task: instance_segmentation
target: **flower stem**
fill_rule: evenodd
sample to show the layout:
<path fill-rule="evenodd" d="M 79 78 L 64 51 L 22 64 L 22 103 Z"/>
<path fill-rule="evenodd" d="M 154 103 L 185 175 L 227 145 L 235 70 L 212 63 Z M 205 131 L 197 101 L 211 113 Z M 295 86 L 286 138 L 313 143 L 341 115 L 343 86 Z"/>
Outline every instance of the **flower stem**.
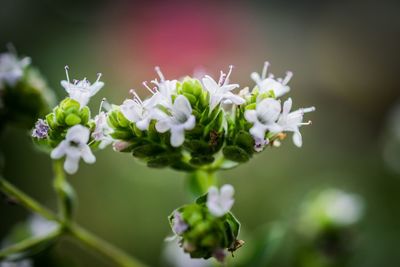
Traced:
<path fill-rule="evenodd" d="M 24 252 L 34 252 L 36 248 L 37 249 L 42 249 L 38 247 L 41 247 L 46 246 L 46 247 L 51 243 L 55 241 L 57 237 L 59 237 L 62 233 L 60 229 L 58 229 L 44 236 L 35 237 L 24 240 L 16 244 L 10 246 L 0 251 L 0 261 L 7 258 L 13 259 L 13 255 L 16 255 L 16 253 L 18 257 L 20 253 L 24 254 Z"/>
<path fill-rule="evenodd" d="M 72 224 L 68 226 L 69 233 L 76 239 L 86 246 L 96 251 L 106 257 L 110 259 L 119 266 L 126 267 L 142 267 L 147 266 L 137 260 L 131 257 L 124 252 L 103 240 L 76 224 Z"/>
<path fill-rule="evenodd" d="M 69 221 L 65 221 L 33 199 L 18 189 L 1 177 L 0 178 L 0 190 L 9 197 L 14 199 L 22 206 L 31 211 L 39 214 L 45 218 L 58 222 L 62 226 L 60 229 L 59 235 L 68 234 L 68 233 L 81 243 L 103 255 L 104 257 L 108 258 L 119 266 L 128 267 L 144 267 L 146 266 L 124 252 L 98 237 L 76 224 Z M 45 241 L 57 233 L 57 231 L 50 235 L 37 239 L 25 240 L 2 251 L 0 253 L 3 257 L 7 256 L 11 253 L 16 253 L 21 252 L 29 247 L 37 244 L 41 241 Z"/>
<path fill-rule="evenodd" d="M 55 175 L 53 183 L 54 188 L 57 194 L 58 202 L 58 207 L 61 217 L 63 221 L 70 221 L 74 210 L 76 199 L 75 192 L 66 179 L 65 173 L 63 168 L 62 161 L 58 160 L 53 163 L 54 176 Z"/>

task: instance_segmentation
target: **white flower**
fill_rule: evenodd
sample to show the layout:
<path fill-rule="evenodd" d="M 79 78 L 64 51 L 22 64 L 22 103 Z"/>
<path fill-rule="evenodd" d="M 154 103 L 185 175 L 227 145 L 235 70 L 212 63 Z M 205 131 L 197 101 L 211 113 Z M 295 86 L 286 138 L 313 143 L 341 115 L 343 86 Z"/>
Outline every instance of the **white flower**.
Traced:
<path fill-rule="evenodd" d="M 48 220 L 39 215 L 34 214 L 36 215 L 32 215 L 29 219 L 29 227 L 33 237 L 37 237 L 44 236 L 56 230 L 60 226 L 54 221 Z"/>
<path fill-rule="evenodd" d="M 276 121 L 278 118 L 281 111 L 281 105 L 279 101 L 275 99 L 271 98 L 267 98 L 256 104 L 256 110 L 246 110 L 244 115 L 247 121 L 254 124 L 250 130 L 250 133 L 255 140 L 265 140 L 265 134 L 267 130 L 274 132 L 280 129 L 277 124 Z"/>
<path fill-rule="evenodd" d="M 90 133 L 89 129 L 83 126 L 78 124 L 68 129 L 65 140 L 62 141 L 51 153 L 51 159 L 59 159 L 65 156 L 64 168 L 66 172 L 70 174 L 74 174 L 78 169 L 78 164 L 81 157 L 85 162 L 90 164 L 95 162 L 96 159 L 87 143 L 89 139 Z"/>
<path fill-rule="evenodd" d="M 274 79 L 274 77 L 271 73 L 267 78 L 267 71 L 269 64 L 268 62 L 265 62 L 261 77 L 258 73 L 254 72 L 251 74 L 251 78 L 255 81 L 261 93 L 265 93 L 271 91 L 272 89 L 273 93 L 274 91 L 275 97 L 279 97 L 285 94 L 290 91 L 290 87 L 286 85 L 290 80 L 293 75 L 293 73 L 291 72 L 287 72 L 285 77 L 283 80 L 282 78 Z"/>
<path fill-rule="evenodd" d="M 134 90 L 129 91 L 134 95 L 133 99 L 126 99 L 120 107 L 122 114 L 130 121 L 135 123 L 137 127 L 141 130 L 147 130 L 150 122 L 152 118 L 152 113 L 151 111 L 155 104 L 155 98 L 150 98 L 143 101 L 139 97 Z"/>
<path fill-rule="evenodd" d="M 192 113 L 192 109 L 190 103 L 185 96 L 179 95 L 175 100 L 171 108 L 170 107 L 171 116 L 168 115 L 160 110 L 154 114 L 157 120 L 156 127 L 157 132 L 163 133 L 169 130 L 171 133 L 171 137 L 170 141 L 172 146 L 177 147 L 181 146 L 183 144 L 185 136 L 185 130 L 192 130 L 195 126 L 195 117 Z"/>
<path fill-rule="evenodd" d="M 160 79 L 160 82 L 156 79 L 155 79 L 151 81 L 155 86 L 153 89 L 149 87 L 147 83 L 143 81 L 143 85 L 154 95 L 151 98 L 153 103 L 156 105 L 159 104 L 165 106 L 163 107 L 171 108 L 172 106 L 172 95 L 176 94 L 176 90 L 177 80 L 165 80 L 165 78 L 159 67 L 158 66 L 154 68 Z"/>
<path fill-rule="evenodd" d="M 31 63 L 30 58 L 26 57 L 20 60 L 16 55 L 17 54 L 10 52 L 0 54 L 0 90 L 6 84 L 10 86 L 14 86 L 20 80 L 23 75 L 24 68 Z"/>
<path fill-rule="evenodd" d="M 81 108 L 87 105 L 91 97 L 95 95 L 104 85 L 104 83 L 100 81 L 101 75 L 102 74 L 98 72 L 97 79 L 92 85 L 85 77 L 83 80 L 76 80 L 75 79 L 73 83 L 70 82 L 68 72 L 68 66 L 65 67 L 66 73 L 67 81 L 63 80 L 60 84 L 64 87 L 70 98 L 75 100 L 80 103 Z"/>
<path fill-rule="evenodd" d="M 163 258 L 168 265 L 168 266 L 181 267 L 209 267 L 213 266 L 212 262 L 210 262 L 210 260 L 191 258 L 189 254 L 185 253 L 178 241 L 178 242 L 166 242 L 165 247 L 163 251 Z"/>
<path fill-rule="evenodd" d="M 92 136 L 96 141 L 100 141 L 99 148 L 103 149 L 107 146 L 113 142 L 113 140 L 110 135 L 113 131 L 111 127 L 108 125 L 107 121 L 107 117 L 106 113 L 102 111 L 94 118 L 95 126 L 95 128 L 92 134 Z"/>
<path fill-rule="evenodd" d="M 228 74 L 223 73 L 222 70 L 218 83 L 211 77 L 207 75 L 202 80 L 204 86 L 209 93 L 210 97 L 210 112 L 223 101 L 227 104 L 229 103 L 233 103 L 237 105 L 243 104 L 245 101 L 243 98 L 231 92 L 234 89 L 240 86 L 237 84 L 229 84 L 229 77 L 232 71 L 233 66 L 230 66 L 230 70 L 229 70 Z"/>
<path fill-rule="evenodd" d="M 268 139 L 261 138 L 263 139 L 257 138 L 254 139 L 255 142 L 254 149 L 256 152 L 260 152 L 263 151 L 264 147 L 269 144 L 269 139 L 267 138 Z"/>
<path fill-rule="evenodd" d="M 227 184 L 221 187 L 220 192 L 217 187 L 214 186 L 209 189 L 207 197 L 207 203 L 206 203 L 208 210 L 209 208 L 210 213 L 217 217 L 220 217 L 224 215 L 228 212 L 229 212 L 232 207 L 234 203 L 233 194 L 234 196 L 234 189 L 232 185 Z"/>
<path fill-rule="evenodd" d="M 120 140 L 118 140 L 113 143 L 113 150 L 117 152 L 120 152 L 127 148 L 131 145 L 133 144 L 131 143 L 126 141 Z"/>
<path fill-rule="evenodd" d="M 299 128 L 303 125 L 307 125 L 311 124 L 311 120 L 303 124 L 303 114 L 310 112 L 315 111 L 315 107 L 303 108 L 297 110 L 293 112 L 290 112 L 292 106 L 292 102 L 291 97 L 284 102 L 282 114 L 280 115 L 277 123 L 280 128 L 276 132 L 286 131 L 290 131 L 294 133 L 293 136 L 293 141 L 296 146 L 301 147 L 302 145 L 302 137 Z"/>

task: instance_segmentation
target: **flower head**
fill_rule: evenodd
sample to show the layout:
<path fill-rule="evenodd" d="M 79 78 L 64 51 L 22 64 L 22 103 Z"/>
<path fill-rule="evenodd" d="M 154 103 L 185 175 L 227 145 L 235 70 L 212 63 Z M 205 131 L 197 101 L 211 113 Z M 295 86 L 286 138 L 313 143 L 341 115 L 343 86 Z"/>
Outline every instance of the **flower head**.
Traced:
<path fill-rule="evenodd" d="M 160 110 L 154 115 L 157 120 L 156 127 L 157 131 L 163 133 L 169 131 L 171 132 L 171 136 L 170 141 L 172 146 L 177 147 L 181 146 L 183 144 L 185 137 L 185 130 L 192 130 L 195 126 L 196 120 L 194 115 L 192 115 L 192 108 L 189 102 L 185 96 L 179 95 L 175 100 L 170 110 L 171 115 L 168 115 Z"/>
<path fill-rule="evenodd" d="M 315 111 L 315 107 L 303 108 L 297 110 L 292 112 L 290 112 L 292 106 L 292 102 L 291 97 L 284 102 L 282 114 L 280 115 L 277 123 L 280 128 L 278 131 L 289 131 L 293 132 L 293 141 L 296 146 L 301 147 L 302 145 L 302 137 L 299 128 L 303 125 L 307 125 L 311 124 L 311 120 L 303 124 L 303 114 L 310 112 Z"/>
<path fill-rule="evenodd" d="M 44 139 L 48 137 L 49 126 L 47 122 L 45 120 L 41 119 L 40 119 L 35 123 L 35 127 L 32 131 L 32 137 L 40 139 Z"/>
<path fill-rule="evenodd" d="M 143 83 L 148 90 L 153 93 L 152 100 L 157 104 L 159 104 L 169 108 L 172 106 L 172 95 L 176 94 L 176 90 L 177 80 L 165 80 L 165 78 L 162 72 L 161 71 L 160 67 L 156 66 L 155 70 L 158 75 L 160 79 L 160 82 L 156 79 L 155 79 L 151 81 L 156 87 L 152 89 L 148 86 L 146 82 Z"/>
<path fill-rule="evenodd" d="M 254 124 L 250 130 L 250 134 L 254 137 L 255 140 L 265 140 L 265 134 L 267 130 L 274 132 L 280 129 L 276 123 L 277 120 L 281 111 L 281 105 L 279 101 L 275 99 L 271 98 L 266 98 L 257 104 L 255 110 L 246 110 L 245 115 L 244 113 L 245 119 L 249 122 Z"/>
<path fill-rule="evenodd" d="M 208 92 L 210 96 L 210 109 L 211 111 L 223 101 L 226 103 L 232 103 L 238 105 L 242 104 L 246 101 L 238 95 L 233 94 L 231 91 L 240 86 L 237 84 L 229 84 L 229 77 L 232 71 L 233 67 L 231 64 L 228 74 L 226 74 L 221 71 L 220 77 L 218 83 L 211 77 L 207 75 L 202 80 L 203 84 L 205 88 Z"/>
<path fill-rule="evenodd" d="M 286 85 L 290 80 L 293 75 L 293 73 L 291 72 L 287 72 L 285 78 L 281 79 L 283 78 L 274 79 L 274 77 L 271 73 L 267 78 L 267 72 L 269 64 L 270 63 L 266 62 L 265 61 L 263 70 L 261 76 L 258 73 L 254 72 L 251 74 L 251 78 L 255 81 L 261 93 L 272 91 L 274 92 L 275 97 L 279 97 L 285 94 L 290 91 L 290 87 Z"/>
<path fill-rule="evenodd" d="M 20 80 L 23 75 L 23 71 L 26 66 L 30 64 L 31 59 L 27 57 L 20 59 L 15 55 L 17 54 L 10 52 L 0 54 L 0 89 L 2 89 L 5 84 L 13 86 Z"/>
<path fill-rule="evenodd" d="M 209 189 L 207 197 L 207 203 L 206 203 L 208 210 L 209 208 L 210 213 L 217 217 L 220 217 L 224 215 L 229 212 L 232 207 L 234 203 L 233 194 L 234 196 L 234 189 L 232 185 L 227 184 L 221 187 L 220 192 L 217 187 L 214 186 Z"/>
<path fill-rule="evenodd" d="M 72 174 L 76 173 L 78 169 L 79 161 L 81 157 L 85 162 L 90 164 L 95 162 L 96 159 L 87 143 L 89 139 L 90 133 L 89 129 L 79 124 L 68 129 L 65 140 L 61 141 L 59 145 L 51 151 L 51 159 L 59 159 L 65 156 L 64 168 L 67 173 Z"/>
<path fill-rule="evenodd" d="M 70 81 L 68 71 L 68 65 L 65 68 L 67 80 L 61 81 L 61 85 L 64 87 L 70 98 L 75 100 L 80 103 L 81 108 L 87 105 L 91 97 L 95 95 L 104 85 L 104 83 L 100 81 L 101 73 L 98 73 L 96 82 L 92 84 L 85 78 L 82 80 L 74 80 L 72 84 Z"/>
<path fill-rule="evenodd" d="M 92 134 L 92 136 L 96 141 L 100 141 L 100 143 L 99 148 L 102 149 L 113 142 L 113 140 L 110 136 L 110 135 L 113 131 L 107 122 L 107 117 L 106 113 L 102 111 L 94 118 L 95 126 L 95 128 Z"/>

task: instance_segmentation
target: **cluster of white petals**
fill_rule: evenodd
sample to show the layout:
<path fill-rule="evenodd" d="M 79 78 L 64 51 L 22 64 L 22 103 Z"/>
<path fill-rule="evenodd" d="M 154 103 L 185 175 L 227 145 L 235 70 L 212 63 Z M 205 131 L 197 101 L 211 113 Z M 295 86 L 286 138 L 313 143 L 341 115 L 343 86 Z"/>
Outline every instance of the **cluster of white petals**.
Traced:
<path fill-rule="evenodd" d="M 257 102 L 255 110 L 246 110 L 245 117 L 247 121 L 253 124 L 250 130 L 256 144 L 255 149 L 257 151 L 262 149 L 263 144 L 268 144 L 268 140 L 265 137 L 267 131 L 273 134 L 277 134 L 283 132 L 293 132 L 293 141 L 296 146 L 301 147 L 302 145 L 302 137 L 299 128 L 303 125 L 307 125 L 311 124 L 311 121 L 303 122 L 303 117 L 305 113 L 315 111 L 315 107 L 301 108 L 291 112 L 292 104 L 292 100 L 290 97 L 284 102 L 282 107 L 280 100 L 273 98 L 265 98 L 258 101 Z M 265 62 L 261 76 L 257 73 L 252 73 L 251 77 L 256 82 L 259 93 L 266 93 L 273 92 L 275 97 L 279 97 L 290 91 L 290 89 L 287 85 L 292 76 L 292 72 L 288 72 L 285 78 L 281 78 L 275 79 L 271 73 L 267 78 L 267 70 L 269 63 Z M 248 96 L 251 93 L 246 90 L 241 93 Z"/>
<path fill-rule="evenodd" d="M 78 170 L 79 162 L 81 158 L 88 164 L 95 163 L 96 159 L 87 143 L 88 143 L 90 135 L 90 130 L 82 125 L 78 124 L 68 129 L 66 136 L 64 140 L 60 142 L 58 146 L 52 150 L 51 155 L 51 159 L 60 159 L 65 156 L 64 167 L 65 171 L 70 174 L 74 174 Z"/>
<path fill-rule="evenodd" d="M 6 85 L 13 86 L 22 78 L 24 69 L 24 68 L 31 63 L 31 59 L 27 57 L 20 59 L 17 57 L 15 53 L 8 52 L 0 54 L 0 90 Z"/>
<path fill-rule="evenodd" d="M 217 217 L 220 217 L 224 215 L 229 212 L 232 207 L 234 203 L 233 194 L 234 196 L 234 189 L 232 185 L 227 184 L 222 186 L 220 190 L 218 190 L 218 188 L 214 186 L 209 189 L 207 197 L 207 203 L 206 203 L 208 210 L 209 208 L 210 213 Z"/>

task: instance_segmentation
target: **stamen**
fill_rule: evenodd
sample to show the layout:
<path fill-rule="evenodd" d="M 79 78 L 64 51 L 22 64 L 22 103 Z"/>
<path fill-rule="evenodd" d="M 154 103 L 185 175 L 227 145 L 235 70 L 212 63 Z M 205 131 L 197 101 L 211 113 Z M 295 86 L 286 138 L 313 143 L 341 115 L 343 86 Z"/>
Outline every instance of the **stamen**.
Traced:
<path fill-rule="evenodd" d="M 310 119 L 308 122 L 304 122 L 299 124 L 300 125 L 311 125 L 312 123 L 312 122 Z"/>
<path fill-rule="evenodd" d="M 97 73 L 97 78 L 96 82 L 98 82 L 100 79 L 102 75 L 102 73 Z"/>
<path fill-rule="evenodd" d="M 100 114 L 102 110 L 103 106 L 103 104 L 107 101 L 106 98 L 103 98 L 101 101 L 99 109 L 99 112 L 98 113 Z"/>
<path fill-rule="evenodd" d="M 312 107 L 304 108 L 303 108 L 300 110 L 304 113 L 312 112 L 316 110 L 316 109 L 313 105 Z"/>
<path fill-rule="evenodd" d="M 159 66 L 156 66 L 155 69 L 156 72 L 160 78 L 161 82 L 164 82 L 165 80 L 164 75 L 163 75 Z"/>
<path fill-rule="evenodd" d="M 261 77 L 263 80 L 266 78 L 268 68 L 270 64 L 268 61 L 265 61 L 264 64 Z"/>
<path fill-rule="evenodd" d="M 70 83 L 69 75 L 68 70 L 69 70 L 69 66 L 67 65 L 66 64 L 65 69 L 66 75 L 68 83 Z"/>
<path fill-rule="evenodd" d="M 134 99 L 135 100 L 140 104 L 142 104 L 142 101 L 139 96 L 134 89 L 132 89 L 128 92 L 133 95 Z"/>
<path fill-rule="evenodd" d="M 229 78 L 231 74 L 234 67 L 235 66 L 231 65 L 229 67 L 229 71 L 227 75 L 226 76 L 224 83 L 225 84 L 227 82 L 229 82 Z"/>
<path fill-rule="evenodd" d="M 224 84 L 225 79 L 226 75 L 223 71 L 220 71 L 220 77 L 218 82 L 218 86 L 219 84 L 220 86 Z"/>
<path fill-rule="evenodd" d="M 73 84 L 76 85 L 79 81 L 80 80 L 74 79 L 73 80 Z"/>
<path fill-rule="evenodd" d="M 286 75 L 282 83 L 284 85 L 285 85 L 289 82 L 293 75 L 294 74 L 290 71 L 289 70 L 286 74 Z"/>
<path fill-rule="evenodd" d="M 150 92 L 154 95 L 156 91 L 152 91 L 154 90 L 154 88 L 152 89 L 150 88 L 147 82 L 148 81 L 144 81 L 143 83 L 142 81 L 143 86 Z"/>

